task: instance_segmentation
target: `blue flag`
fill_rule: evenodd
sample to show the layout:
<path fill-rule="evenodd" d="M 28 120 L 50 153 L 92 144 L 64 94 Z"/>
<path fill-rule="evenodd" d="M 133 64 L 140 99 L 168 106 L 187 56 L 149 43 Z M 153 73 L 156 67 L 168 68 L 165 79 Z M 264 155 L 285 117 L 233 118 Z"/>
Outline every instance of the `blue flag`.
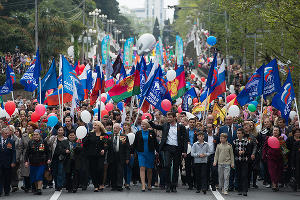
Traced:
<path fill-rule="evenodd" d="M 52 89 L 56 89 L 58 87 L 57 80 L 57 76 L 56 69 L 55 60 L 54 57 L 51 65 L 50 68 L 44 77 L 41 81 L 41 102 L 39 103 L 44 103 L 45 99 L 45 97 L 46 91 Z M 38 100 L 40 99 L 39 97 Z"/>
<path fill-rule="evenodd" d="M 243 106 L 251 101 L 255 100 L 255 97 L 262 95 L 263 91 L 263 86 L 264 78 L 263 80 L 264 74 L 264 69 L 265 65 L 263 65 L 258 69 L 257 69 L 255 73 L 251 76 L 246 85 L 244 89 L 240 92 L 236 98 L 240 105 Z"/>
<path fill-rule="evenodd" d="M 126 71 L 122 62 L 121 67 L 120 73 L 119 80 L 120 81 L 127 77 Z"/>
<path fill-rule="evenodd" d="M 281 86 L 278 67 L 276 59 L 273 60 L 265 66 L 264 71 L 264 98 L 265 98 L 269 95 L 280 90 Z"/>
<path fill-rule="evenodd" d="M 182 110 L 185 111 L 189 111 L 188 99 L 190 98 L 193 99 L 197 97 L 197 95 L 194 87 L 190 89 L 189 89 L 182 98 Z"/>
<path fill-rule="evenodd" d="M 160 67 L 159 66 L 156 70 L 155 75 L 153 76 L 151 84 L 145 96 L 145 100 L 146 100 L 165 115 L 167 112 L 162 109 L 161 104 L 162 100 L 167 99 L 171 101 L 172 102 L 171 96 L 170 95 L 167 89 L 167 85 L 163 78 L 162 73 L 162 71 Z"/>
<path fill-rule="evenodd" d="M 288 124 L 289 115 L 291 110 L 292 104 L 292 102 L 295 97 L 295 95 L 292 80 L 290 70 L 287 77 L 287 78 L 285 82 L 277 94 L 273 97 L 272 104 L 276 109 L 280 110 L 281 114 L 281 115 L 285 120 L 286 124 Z"/>
<path fill-rule="evenodd" d="M 211 64 L 211 67 L 210 67 L 206 83 L 206 90 L 211 90 L 214 85 L 216 85 L 217 81 L 218 72 L 217 69 L 217 53 L 215 53 L 213 61 Z"/>
<path fill-rule="evenodd" d="M 39 52 L 39 48 L 36 53 L 36 58 L 35 60 L 24 74 L 20 81 L 21 84 L 24 85 L 25 89 L 25 91 L 33 92 L 38 86 L 39 84 L 39 79 L 41 70 L 41 66 Z"/>
<path fill-rule="evenodd" d="M 13 71 L 9 65 L 7 65 L 6 72 L 6 81 L 3 86 L 0 87 L 0 95 L 2 95 L 9 94 L 12 90 L 13 92 L 13 84 L 15 80 L 15 75 Z"/>

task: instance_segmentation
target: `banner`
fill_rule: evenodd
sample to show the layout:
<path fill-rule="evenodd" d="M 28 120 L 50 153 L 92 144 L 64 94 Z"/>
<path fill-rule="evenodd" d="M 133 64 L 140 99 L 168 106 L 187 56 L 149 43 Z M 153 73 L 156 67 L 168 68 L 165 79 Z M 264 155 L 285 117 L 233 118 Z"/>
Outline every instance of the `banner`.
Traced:
<path fill-rule="evenodd" d="M 162 65 L 163 65 L 163 46 L 161 38 L 159 36 L 159 40 L 156 45 L 156 58 L 160 59 L 159 60 L 159 64 Z"/>
<path fill-rule="evenodd" d="M 104 37 L 101 43 L 102 63 L 103 64 L 107 64 L 107 62 L 110 50 L 110 40 L 109 35 L 108 35 Z"/>
<path fill-rule="evenodd" d="M 176 42 L 175 53 L 177 60 L 177 65 L 183 65 L 183 42 L 181 37 L 177 35 L 176 38 Z"/>
<path fill-rule="evenodd" d="M 133 49 L 134 38 L 132 37 L 128 39 L 127 39 L 124 45 L 124 55 L 123 62 L 125 67 L 131 66 L 132 65 Z"/>

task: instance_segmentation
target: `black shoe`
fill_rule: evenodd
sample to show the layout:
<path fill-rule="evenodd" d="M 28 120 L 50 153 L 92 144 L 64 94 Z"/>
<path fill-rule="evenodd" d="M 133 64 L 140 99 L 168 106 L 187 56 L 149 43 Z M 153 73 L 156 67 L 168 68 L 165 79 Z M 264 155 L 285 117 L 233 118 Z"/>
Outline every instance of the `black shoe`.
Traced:
<path fill-rule="evenodd" d="M 140 190 L 143 192 L 145 192 L 145 189 Z"/>
<path fill-rule="evenodd" d="M 82 188 L 82 191 L 86 191 L 87 189 L 86 185 L 85 187 L 84 185 Z"/>
<path fill-rule="evenodd" d="M 49 185 L 49 188 L 53 188 L 53 185 Z"/>
<path fill-rule="evenodd" d="M 99 192 L 99 190 L 98 189 L 94 189 L 94 192 Z"/>
<path fill-rule="evenodd" d="M 45 185 L 43 185 L 42 189 L 47 189 L 47 186 Z"/>
<path fill-rule="evenodd" d="M 176 187 L 173 187 L 171 191 L 174 193 L 177 193 Z"/>
<path fill-rule="evenodd" d="M 200 193 L 200 189 L 199 191 L 197 188 L 196 193 Z"/>
<path fill-rule="evenodd" d="M 189 186 L 188 189 L 189 190 L 193 190 L 193 186 Z"/>
<path fill-rule="evenodd" d="M 17 187 L 13 187 L 11 192 L 15 192 L 19 190 L 19 188 Z"/>
<path fill-rule="evenodd" d="M 238 192 L 238 195 L 242 195 L 242 192 Z"/>
<path fill-rule="evenodd" d="M 229 188 L 228 191 L 230 192 L 234 191 L 234 188 Z"/>
<path fill-rule="evenodd" d="M 167 194 L 168 193 L 170 193 L 170 188 L 168 186 L 166 189 Z"/>
<path fill-rule="evenodd" d="M 247 193 L 244 193 L 243 196 L 247 196 Z"/>
<path fill-rule="evenodd" d="M 121 191 L 119 192 L 123 191 L 123 188 L 118 188 L 117 191 Z"/>
<path fill-rule="evenodd" d="M 117 188 L 112 188 L 111 191 L 117 191 Z"/>
<path fill-rule="evenodd" d="M 211 186 L 212 190 L 212 191 L 216 191 L 216 187 L 215 186 Z"/>
<path fill-rule="evenodd" d="M 61 191 L 61 188 L 56 188 L 55 191 Z"/>
<path fill-rule="evenodd" d="M 203 194 L 206 194 L 207 193 L 206 190 L 203 190 Z"/>
<path fill-rule="evenodd" d="M 125 186 L 126 190 L 130 190 L 130 187 L 129 186 Z"/>
<path fill-rule="evenodd" d="M 10 194 L 9 193 L 5 193 L 5 196 L 9 196 Z"/>
<path fill-rule="evenodd" d="M 254 183 L 253 188 L 257 189 L 259 187 L 255 184 Z"/>
<path fill-rule="evenodd" d="M 36 195 L 42 195 L 42 193 L 40 189 L 37 189 L 35 193 L 33 194 Z"/>

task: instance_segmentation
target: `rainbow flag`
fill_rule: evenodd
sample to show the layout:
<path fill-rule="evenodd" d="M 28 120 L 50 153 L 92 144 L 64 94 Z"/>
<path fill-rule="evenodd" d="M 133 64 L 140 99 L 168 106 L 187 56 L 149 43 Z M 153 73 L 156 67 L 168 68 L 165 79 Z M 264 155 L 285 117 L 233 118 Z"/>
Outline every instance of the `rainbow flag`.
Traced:
<path fill-rule="evenodd" d="M 126 98 L 136 95 L 140 94 L 140 74 L 139 70 L 135 70 L 135 73 L 132 75 L 125 78 L 119 82 L 119 84 L 113 86 L 108 92 L 108 93 L 111 97 L 113 101 L 117 103 L 118 102 Z"/>
<path fill-rule="evenodd" d="M 172 81 L 168 81 L 167 84 L 168 89 L 171 96 L 172 100 L 176 100 L 178 98 L 182 96 L 186 93 L 186 83 L 185 76 L 184 67 L 182 64 L 176 71 L 176 78 Z"/>

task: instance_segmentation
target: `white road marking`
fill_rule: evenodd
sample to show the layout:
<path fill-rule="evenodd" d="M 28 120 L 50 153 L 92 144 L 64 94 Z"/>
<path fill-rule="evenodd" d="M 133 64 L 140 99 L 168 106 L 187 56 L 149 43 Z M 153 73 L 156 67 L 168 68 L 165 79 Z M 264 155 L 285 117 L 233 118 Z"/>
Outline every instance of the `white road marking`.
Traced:
<path fill-rule="evenodd" d="M 220 194 L 218 190 L 214 191 L 213 192 L 211 186 L 210 189 L 213 194 L 217 200 L 225 200 L 221 194 Z"/>
<path fill-rule="evenodd" d="M 51 196 L 50 200 L 58 200 L 58 199 L 60 196 L 62 192 L 63 191 L 55 191 L 53 195 Z"/>

